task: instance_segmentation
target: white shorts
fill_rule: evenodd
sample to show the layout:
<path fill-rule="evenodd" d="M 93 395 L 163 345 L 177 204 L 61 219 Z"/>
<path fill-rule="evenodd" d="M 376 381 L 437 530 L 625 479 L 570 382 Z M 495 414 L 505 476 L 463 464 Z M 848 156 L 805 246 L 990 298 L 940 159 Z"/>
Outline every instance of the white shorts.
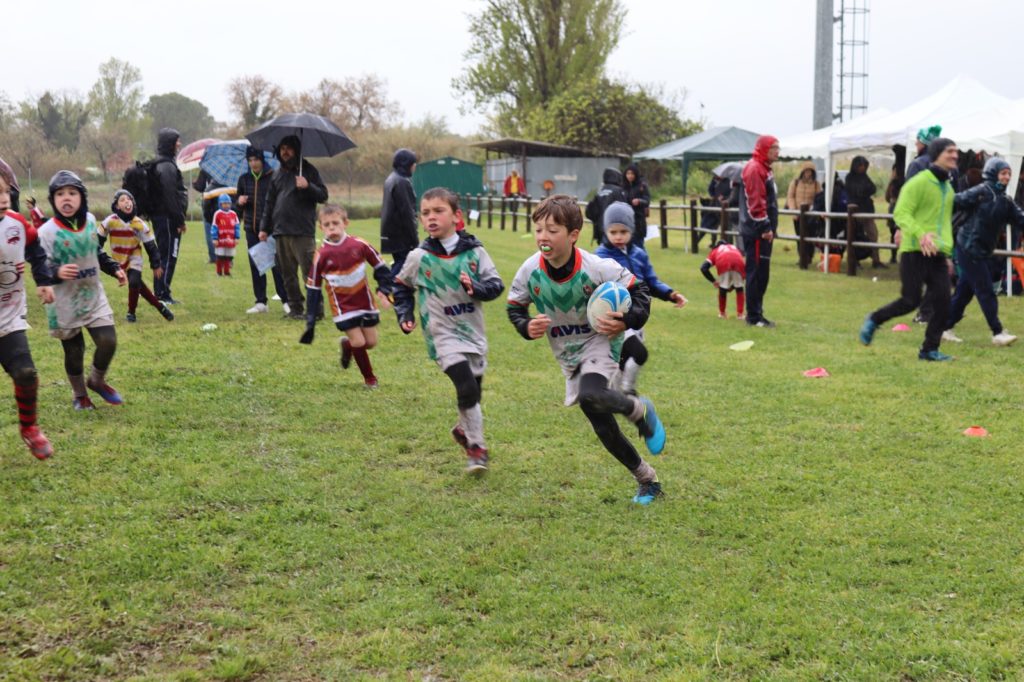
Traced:
<path fill-rule="evenodd" d="M 231 257 L 235 256 L 235 247 L 221 247 L 217 246 L 219 247 L 215 247 L 215 255 L 222 257 Z"/>
<path fill-rule="evenodd" d="M 62 340 L 68 340 L 81 333 L 82 327 L 91 328 L 107 326 L 114 326 L 114 320 L 113 315 L 105 316 L 96 317 L 79 327 L 69 328 L 55 328 L 49 330 L 49 334 L 53 337 Z"/>
<path fill-rule="evenodd" d="M 472 373 L 474 377 L 483 377 L 487 365 L 486 356 L 474 353 L 454 353 L 438 357 L 437 363 L 443 371 L 461 362 L 468 362 Z"/>
<path fill-rule="evenodd" d="M 719 289 L 727 291 L 734 289 L 745 288 L 745 281 L 741 273 L 734 271 L 728 271 L 719 275 L 717 282 Z"/>
<path fill-rule="evenodd" d="M 601 353 L 586 353 L 583 359 L 572 374 L 566 377 L 566 391 L 564 405 L 568 407 L 577 403 L 579 395 L 579 386 L 580 378 L 585 374 L 599 374 L 607 379 L 610 386 L 616 384 L 620 370 L 617 362 L 608 355 L 606 347 L 600 347 Z"/>

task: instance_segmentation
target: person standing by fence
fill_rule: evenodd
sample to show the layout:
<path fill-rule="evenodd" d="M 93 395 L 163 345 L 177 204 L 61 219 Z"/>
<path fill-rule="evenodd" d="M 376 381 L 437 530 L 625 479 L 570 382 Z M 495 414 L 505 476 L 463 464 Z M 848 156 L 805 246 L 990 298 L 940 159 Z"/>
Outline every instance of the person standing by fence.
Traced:
<path fill-rule="evenodd" d="M 634 163 L 628 166 L 624 172 L 624 184 L 623 188 L 634 214 L 634 222 L 635 228 L 632 233 L 631 244 L 645 250 L 645 241 L 647 233 L 647 220 L 651 200 L 648 186 L 645 180 L 641 177 L 639 166 Z"/>
<path fill-rule="evenodd" d="M 857 213 L 875 213 L 875 208 L 873 197 L 878 189 L 867 173 L 869 162 L 864 156 L 857 155 L 852 161 L 849 172 L 845 181 L 848 203 L 857 206 Z M 857 220 L 857 232 L 870 242 L 877 243 L 879 238 L 877 225 L 874 219 L 865 218 Z M 888 267 L 880 259 L 879 249 L 873 247 L 870 251 L 873 267 L 877 269 Z"/>
<path fill-rule="evenodd" d="M 740 209 L 740 232 L 743 242 L 746 264 L 746 281 L 747 325 L 765 328 L 774 328 L 775 324 L 763 316 L 763 300 L 769 282 L 772 247 L 778 224 L 777 190 L 771 165 L 779 158 L 779 140 L 773 136 L 765 135 L 758 138 L 752 158 L 743 168 L 742 175 Z"/>
<path fill-rule="evenodd" d="M 889 320 L 916 310 L 922 304 L 922 286 L 926 287 L 925 300 L 931 303 L 933 312 L 926 328 L 924 341 L 918 354 L 919 359 L 927 361 L 947 361 L 953 359 L 939 350 L 950 309 L 950 276 L 948 258 L 953 252 L 952 217 L 954 194 L 949 175 L 957 166 L 958 150 L 953 140 L 938 138 L 929 143 L 928 154 L 934 161 L 927 170 L 917 174 L 903 185 L 893 216 L 900 230 L 900 263 L 901 297 L 866 316 L 859 333 L 861 344 L 870 345 L 877 327 Z"/>
<path fill-rule="evenodd" d="M 785 205 L 786 209 L 799 211 L 804 206 L 812 207 L 817 193 L 822 190 L 817 178 L 816 166 L 812 160 L 802 163 L 799 175 L 792 180 L 788 189 Z M 804 262 L 812 262 L 815 248 L 812 243 L 803 244 Z M 794 232 L 800 235 L 800 216 L 793 216 Z"/>

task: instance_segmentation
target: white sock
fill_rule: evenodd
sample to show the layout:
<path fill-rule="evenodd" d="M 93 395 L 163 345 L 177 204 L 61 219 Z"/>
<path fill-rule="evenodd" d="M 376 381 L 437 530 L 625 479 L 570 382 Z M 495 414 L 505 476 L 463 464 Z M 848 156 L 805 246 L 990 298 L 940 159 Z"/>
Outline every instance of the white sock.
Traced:
<path fill-rule="evenodd" d="M 621 371 L 620 390 L 627 393 L 635 392 L 636 383 L 641 366 L 632 358 L 628 358 L 625 363 Z"/>
<path fill-rule="evenodd" d="M 469 443 L 474 446 L 485 448 L 483 429 L 483 417 L 480 403 L 476 403 L 473 407 L 466 409 L 459 409 L 460 421 Z"/>

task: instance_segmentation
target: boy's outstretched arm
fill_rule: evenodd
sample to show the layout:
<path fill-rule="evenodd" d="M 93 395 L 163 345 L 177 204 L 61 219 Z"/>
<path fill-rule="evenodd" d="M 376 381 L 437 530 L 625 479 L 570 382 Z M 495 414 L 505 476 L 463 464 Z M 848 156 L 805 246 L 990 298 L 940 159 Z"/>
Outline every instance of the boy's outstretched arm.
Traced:
<path fill-rule="evenodd" d="M 639 279 L 635 279 L 633 286 L 629 288 L 631 299 L 631 305 L 630 310 L 623 315 L 622 322 L 630 329 L 641 329 L 649 318 L 651 297 L 647 285 Z"/>
<path fill-rule="evenodd" d="M 712 262 L 706 259 L 702 265 L 701 264 L 700 270 L 702 274 L 710 283 L 714 284 L 716 280 L 711 274 L 710 270 L 712 266 Z"/>
<path fill-rule="evenodd" d="M 160 260 L 158 248 L 155 239 L 150 240 L 142 243 L 142 244 L 147 254 L 151 270 L 156 270 L 160 268 Z"/>
<path fill-rule="evenodd" d="M 399 279 L 395 279 L 393 291 L 394 307 L 398 323 L 403 332 L 407 334 L 411 332 L 415 324 L 414 315 L 414 290 Z"/>
<path fill-rule="evenodd" d="M 533 338 L 529 333 L 528 329 L 531 319 L 528 307 L 514 301 L 509 300 L 506 307 L 507 316 L 521 336 L 525 339 L 532 340 Z"/>

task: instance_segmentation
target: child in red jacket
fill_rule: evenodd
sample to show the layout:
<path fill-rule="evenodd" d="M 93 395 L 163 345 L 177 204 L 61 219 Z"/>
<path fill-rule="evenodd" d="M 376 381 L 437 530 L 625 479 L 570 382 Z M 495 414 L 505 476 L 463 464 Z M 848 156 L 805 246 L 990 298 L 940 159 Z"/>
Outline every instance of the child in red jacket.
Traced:
<path fill-rule="evenodd" d="M 745 278 L 745 258 L 738 248 L 724 241 L 718 241 L 701 267 L 701 274 L 718 289 L 718 297 L 719 317 L 723 319 L 728 318 L 725 312 L 728 290 L 736 290 L 736 298 L 737 318 L 744 319 L 745 294 L 744 290 Z M 714 265 L 718 274 L 717 280 L 711 275 L 710 269 Z"/>
<path fill-rule="evenodd" d="M 211 236 L 215 242 L 216 267 L 218 276 L 231 276 L 231 270 L 237 241 L 240 236 L 240 222 L 238 217 L 231 207 L 231 198 L 226 194 L 221 194 L 218 200 L 219 209 L 214 213 L 211 231 Z"/>

